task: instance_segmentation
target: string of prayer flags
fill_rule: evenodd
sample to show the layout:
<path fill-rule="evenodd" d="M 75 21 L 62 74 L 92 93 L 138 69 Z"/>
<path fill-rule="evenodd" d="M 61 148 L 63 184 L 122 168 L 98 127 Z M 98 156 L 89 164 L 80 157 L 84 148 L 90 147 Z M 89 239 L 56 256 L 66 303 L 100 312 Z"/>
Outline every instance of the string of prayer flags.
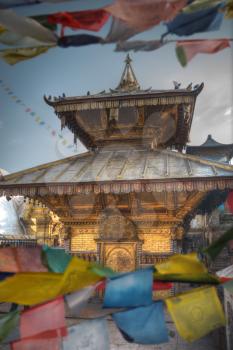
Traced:
<path fill-rule="evenodd" d="M 148 306 L 140 307 L 121 312 L 114 313 L 112 316 L 114 321 L 124 337 L 127 341 L 139 344 L 158 344 L 168 342 L 168 331 L 165 323 L 164 310 L 163 304 L 160 300 L 159 302 L 155 302 Z"/>
<path fill-rule="evenodd" d="M 152 267 L 147 269 L 137 270 L 133 272 L 122 274 L 118 276 L 110 278 L 107 282 L 105 291 L 103 307 L 112 307 L 110 308 L 119 307 L 135 307 L 140 306 L 147 305 L 151 304 L 152 300 L 153 271 Z"/>
<path fill-rule="evenodd" d="M 55 34 L 50 30 L 41 25 L 39 22 L 31 18 L 18 15 L 14 11 L 10 10 L 0 10 L 0 25 L 13 32 L 15 32 L 22 36 L 31 37 L 37 40 L 47 44 L 56 44 L 57 38 Z"/>
<path fill-rule="evenodd" d="M 61 47 L 66 48 L 72 46 L 76 47 L 83 46 L 87 45 L 94 44 L 102 43 L 102 38 L 98 36 L 87 34 L 80 34 L 76 35 L 72 35 L 60 37 L 57 42 L 57 45 Z"/>
<path fill-rule="evenodd" d="M 73 257 L 66 270 L 63 274 L 47 272 L 27 273 L 18 273 L 12 277 L 6 279 L 0 283 L 0 302 L 11 302 L 23 305 L 33 305 L 45 302 L 53 299 L 59 296 L 76 291 L 98 282 L 101 278 L 89 270 L 89 263 L 80 259 Z"/>
<path fill-rule="evenodd" d="M 226 48 L 230 47 L 230 43 L 228 39 L 214 39 L 210 40 L 189 40 L 177 41 L 176 46 L 176 54 L 179 61 L 182 66 L 184 67 L 191 61 L 193 57 L 200 53 L 202 53 L 211 54 L 216 53 Z"/>
<path fill-rule="evenodd" d="M 65 322 L 65 310 L 64 301 L 62 297 L 56 299 L 49 302 L 29 309 L 22 312 L 20 318 L 20 335 L 21 339 L 26 338 L 38 336 L 41 338 L 49 338 L 65 336 L 67 335 L 67 330 Z"/>
<path fill-rule="evenodd" d="M 115 51 L 120 52 L 122 51 L 127 52 L 131 50 L 135 51 L 133 52 L 144 51 L 151 51 L 159 49 L 167 43 L 166 41 L 163 42 L 159 40 L 152 40 L 148 41 L 144 40 L 137 40 L 133 41 L 119 41 L 116 46 Z"/>
<path fill-rule="evenodd" d="M 110 350 L 109 337 L 107 326 L 107 320 L 99 318 L 99 319 L 86 321 L 68 328 L 68 336 L 63 339 L 62 349 L 65 350 L 78 349 L 82 350 L 86 349 L 91 350 Z"/>
<path fill-rule="evenodd" d="M 53 24 L 62 24 L 62 36 L 64 33 L 64 27 L 68 27 L 74 30 L 77 29 L 81 29 L 93 31 L 98 31 L 102 28 L 109 18 L 110 14 L 103 9 L 96 9 L 92 10 L 87 10 L 75 12 L 62 12 L 53 14 L 48 16 L 48 21 Z"/>
<path fill-rule="evenodd" d="M 193 12 L 202 10 L 207 9 L 211 7 L 215 6 L 223 2 L 223 0 L 194 0 L 182 9 L 182 12 L 185 13 L 191 13 Z"/>
<path fill-rule="evenodd" d="M 0 50 L 0 58 L 1 58 L 7 63 L 11 65 L 14 65 L 25 60 L 27 60 L 38 56 L 45 53 L 51 48 L 54 47 L 50 45 L 48 46 L 44 46 L 25 48 L 18 48 L 12 49 Z"/>
<path fill-rule="evenodd" d="M 12 272 L 14 273 L 19 272 L 46 272 L 47 268 L 42 264 L 41 257 L 42 249 L 38 246 L 36 247 L 8 247 L 0 249 L 0 272 Z"/>
<path fill-rule="evenodd" d="M 203 32 L 218 30 L 221 26 L 224 15 L 223 11 L 221 11 L 223 6 L 221 2 L 221 4 L 215 6 L 204 10 L 197 11 L 190 13 L 182 13 L 178 15 L 171 21 L 166 23 L 168 31 L 161 37 L 165 37 L 169 33 L 178 35 L 179 36 L 188 36 L 196 33 Z"/>
<path fill-rule="evenodd" d="M 8 312 L 8 313 L 4 315 L 0 315 L 0 343 L 7 339 L 8 338 L 9 340 L 9 337 L 12 332 L 17 326 L 19 323 L 19 311 L 17 310 L 13 310 L 15 311 Z"/>
<path fill-rule="evenodd" d="M 66 269 L 72 258 L 71 256 L 64 251 L 64 249 L 50 247 L 46 245 L 42 248 L 43 255 L 43 259 L 45 263 L 48 267 L 50 271 L 58 273 L 63 273 Z"/>
<path fill-rule="evenodd" d="M 0 85 L 5 93 L 11 97 L 15 102 L 15 103 L 24 108 L 24 112 L 28 114 L 28 115 L 36 118 L 34 118 L 35 122 L 37 117 L 35 117 L 38 114 L 34 111 L 23 102 L 19 97 L 15 95 L 15 93 L 10 87 L 5 84 L 3 80 L 0 80 Z M 74 148 L 74 145 L 69 143 L 62 135 L 58 133 L 54 130 L 50 131 L 52 129 L 51 125 L 50 125 L 43 120 L 38 124 L 41 125 L 45 125 L 47 131 L 48 130 L 49 131 L 51 136 L 54 137 L 58 137 L 56 138 L 62 139 L 62 143 L 68 143 L 68 145 L 66 147 L 69 149 Z M 14 99 L 12 98 L 15 97 Z"/>
<path fill-rule="evenodd" d="M 211 244 L 206 248 L 203 251 L 204 254 L 208 254 L 207 255 L 211 260 L 215 260 L 216 258 L 229 241 L 233 240 L 233 227 L 228 230 L 218 239 Z"/>
<path fill-rule="evenodd" d="M 201 287 L 174 297 L 171 297 L 165 300 L 169 313 L 170 313 L 178 331 L 181 337 L 187 341 L 193 341 L 202 337 L 217 328 L 225 325 L 225 318 L 224 313 L 215 288 L 213 287 Z"/>
<path fill-rule="evenodd" d="M 109 12 L 112 16 L 116 17 L 125 22 L 130 27 L 135 28 L 140 31 L 144 31 L 158 24 L 162 21 L 168 21 L 174 18 L 177 14 L 186 4 L 186 0 L 169 0 L 171 1 L 163 0 L 116 0 L 114 3 L 104 8 Z"/>
<path fill-rule="evenodd" d="M 164 262 L 156 264 L 155 269 L 161 274 L 189 274 L 193 275 L 194 274 L 207 273 L 207 269 L 203 263 L 199 260 L 197 253 L 193 252 L 194 253 L 184 254 L 177 254 L 173 255 L 170 257 Z"/>

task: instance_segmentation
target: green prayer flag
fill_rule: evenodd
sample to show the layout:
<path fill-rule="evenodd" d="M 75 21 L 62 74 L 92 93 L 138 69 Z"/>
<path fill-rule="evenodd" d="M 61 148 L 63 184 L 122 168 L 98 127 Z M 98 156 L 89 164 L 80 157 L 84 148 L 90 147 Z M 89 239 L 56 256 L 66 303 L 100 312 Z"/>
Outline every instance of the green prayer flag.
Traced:
<path fill-rule="evenodd" d="M 203 253 L 207 254 L 210 258 L 212 260 L 214 260 L 219 254 L 226 245 L 230 240 L 233 240 L 233 227 L 228 230 L 218 239 L 214 242 L 208 247 L 203 250 Z"/>
<path fill-rule="evenodd" d="M 190 283 L 211 284 L 220 284 L 220 280 L 217 276 L 207 273 L 186 274 L 161 274 L 157 272 L 154 272 L 153 276 L 155 281 L 156 280 L 162 281 Z"/>
<path fill-rule="evenodd" d="M 72 258 L 71 256 L 66 253 L 63 249 L 59 248 L 51 248 L 48 246 L 43 246 L 43 259 L 49 270 L 53 272 L 59 273 L 63 273 L 66 269 L 68 265 Z"/>
<path fill-rule="evenodd" d="M 111 269 L 112 268 L 101 266 L 103 265 L 93 264 L 95 265 L 91 266 L 90 270 L 99 276 L 103 277 L 107 277 L 108 278 L 113 277 L 117 275 L 118 274 Z"/>
<path fill-rule="evenodd" d="M 0 342 L 1 342 L 9 336 L 12 331 L 13 330 L 18 326 L 19 322 L 19 316 L 20 318 L 19 312 L 20 311 L 16 310 L 3 315 L 1 315 L 0 318 Z"/>
<path fill-rule="evenodd" d="M 231 293 L 233 294 L 233 280 L 231 280 L 227 282 L 222 284 L 222 286 L 226 289 Z"/>

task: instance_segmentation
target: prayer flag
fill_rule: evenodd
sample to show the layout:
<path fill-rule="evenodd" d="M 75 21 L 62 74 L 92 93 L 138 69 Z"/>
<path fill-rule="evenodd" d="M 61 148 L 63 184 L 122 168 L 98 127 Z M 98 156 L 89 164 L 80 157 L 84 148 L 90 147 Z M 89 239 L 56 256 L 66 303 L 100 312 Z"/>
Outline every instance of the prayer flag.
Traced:
<path fill-rule="evenodd" d="M 191 291 L 178 295 L 178 296 L 165 299 L 166 304 L 178 331 L 181 337 L 188 341 L 193 341 L 202 337 L 217 328 L 225 325 L 225 318 L 224 313 L 215 288 L 213 287 L 204 287 L 200 288 L 197 288 Z"/>
<path fill-rule="evenodd" d="M 218 30 L 220 28 L 223 18 L 224 14 L 220 11 L 222 7 L 222 4 L 209 8 L 191 13 L 182 13 L 178 15 L 171 21 L 167 23 L 168 32 L 163 35 L 163 37 L 169 33 L 176 34 L 180 36 L 188 36 L 196 33 L 210 31 Z"/>
<path fill-rule="evenodd" d="M 18 310 L 14 310 L 16 311 L 9 312 L 5 315 L 0 315 L 0 343 L 8 337 L 14 329 L 18 326 L 19 322 L 19 312 Z"/>
<path fill-rule="evenodd" d="M 128 52 L 126 51 L 134 50 L 134 52 L 141 51 L 152 51 L 158 49 L 166 44 L 168 42 L 162 42 L 159 40 L 153 40 L 149 41 L 143 40 L 136 40 L 134 41 L 119 41 L 117 45 L 115 51 L 123 51 Z"/>
<path fill-rule="evenodd" d="M 52 46 L 39 46 L 41 47 L 27 48 L 10 49 L 2 50 L 0 52 L 0 58 L 1 58 L 7 63 L 11 65 L 13 65 L 25 60 L 27 60 L 38 56 L 42 54 L 47 52 Z"/>
<path fill-rule="evenodd" d="M 102 277 L 112 277 L 118 275 L 118 273 L 114 272 L 111 268 L 107 267 L 97 264 L 93 264 L 90 268 L 92 272 L 93 272 Z"/>
<path fill-rule="evenodd" d="M 49 302 L 29 309 L 21 313 L 20 322 L 20 332 L 21 338 L 25 338 L 32 337 L 39 335 L 46 338 L 49 337 L 49 331 L 56 331 L 57 337 L 63 336 L 67 335 L 67 331 L 65 321 L 65 312 L 64 301 L 62 297 L 56 299 Z M 41 334 L 39 333 L 45 333 L 45 335 Z"/>
<path fill-rule="evenodd" d="M 42 252 L 41 247 L 12 247 L 0 248 L 0 271 L 3 272 L 46 272 L 47 268 L 42 264 L 41 257 Z"/>
<path fill-rule="evenodd" d="M 186 4 L 186 0 L 123 0 L 117 0 L 112 4 L 105 8 L 112 16 L 116 17 L 125 22 L 127 25 L 140 31 L 144 31 L 158 24 L 162 21 L 167 21 L 173 19 L 177 14 Z"/>
<path fill-rule="evenodd" d="M 222 278 L 223 277 L 231 279 L 233 279 L 233 265 L 231 265 L 217 272 L 217 275 Z"/>
<path fill-rule="evenodd" d="M 233 2 L 232 0 L 228 0 L 227 4 L 226 2 L 225 11 L 225 17 L 228 19 L 232 19 L 233 17 Z"/>
<path fill-rule="evenodd" d="M 56 44 L 57 39 L 55 34 L 51 31 L 43 26 L 38 22 L 34 19 L 18 15 L 14 11 L 10 10 L 0 10 L 0 25 L 6 28 L 10 31 L 15 32 L 19 35 L 26 37 L 30 37 L 47 44 Z"/>
<path fill-rule="evenodd" d="M 152 267 L 147 269 L 137 270 L 137 271 L 124 274 L 111 278 L 107 281 L 106 286 L 104 298 L 104 307 L 132 307 L 148 305 L 152 303 L 152 295 L 153 275 L 153 271 Z"/>
<path fill-rule="evenodd" d="M 204 265 L 199 259 L 197 255 L 197 253 L 192 253 L 188 254 L 177 254 L 173 255 L 166 260 L 166 261 L 156 265 L 155 267 L 157 271 L 161 274 L 195 274 L 206 273 L 207 269 Z"/>
<path fill-rule="evenodd" d="M 130 27 L 123 21 L 117 18 L 112 17 L 112 21 L 111 26 L 106 38 L 104 40 L 105 43 L 110 43 L 117 42 L 121 41 L 126 40 L 131 37 L 137 34 L 139 31 L 134 28 Z"/>
<path fill-rule="evenodd" d="M 63 273 L 66 269 L 72 258 L 71 256 L 64 251 L 64 249 L 58 248 L 52 248 L 48 246 L 43 246 L 42 251 L 43 249 L 43 256 L 44 260 L 50 271 L 58 273 Z"/>
<path fill-rule="evenodd" d="M 148 306 L 135 308 L 130 310 L 125 311 L 116 313 L 112 315 L 113 319 L 125 338 L 129 341 L 140 344 L 158 344 L 168 342 L 168 332 L 166 327 L 164 314 L 163 307 L 163 303 L 160 301 L 152 304 Z"/>
<path fill-rule="evenodd" d="M 95 9 L 93 10 L 87 10 L 75 12 L 62 12 L 53 14 L 48 16 L 48 20 L 50 23 L 61 24 L 63 28 L 64 27 L 68 27 L 74 29 L 83 29 L 93 31 L 99 31 L 107 21 L 109 18 L 109 13 L 103 9 Z"/>
<path fill-rule="evenodd" d="M 233 280 L 229 280 L 231 281 L 228 281 L 222 284 L 222 286 L 226 289 L 231 293 L 233 294 Z"/>
<path fill-rule="evenodd" d="M 72 46 L 76 47 L 83 46 L 87 45 L 94 44 L 102 43 L 102 38 L 98 36 L 87 34 L 79 34 L 77 35 L 73 35 L 60 37 L 58 40 L 57 45 L 64 48 Z"/>
<path fill-rule="evenodd" d="M 14 350 L 61 350 L 62 338 L 26 338 L 28 339 L 24 339 L 11 343 L 11 349 Z"/>
<path fill-rule="evenodd" d="M 67 304 L 70 311 L 71 311 L 72 315 L 78 315 L 82 309 L 86 306 L 88 301 L 93 294 L 94 294 L 96 287 L 96 285 L 92 285 L 94 286 L 89 286 L 84 288 L 79 291 L 75 292 L 65 296 L 65 300 Z"/>
<path fill-rule="evenodd" d="M 229 241 L 233 240 L 233 226 L 232 228 L 225 232 L 220 238 L 215 241 L 205 249 L 204 248 L 203 253 L 207 254 L 211 259 L 212 260 L 214 260 L 219 254 Z"/>
<path fill-rule="evenodd" d="M 216 53 L 228 47 L 230 47 L 230 43 L 228 39 L 214 39 L 212 40 L 195 40 L 181 41 L 177 41 L 176 46 L 176 54 L 179 61 L 182 66 L 186 66 L 189 61 L 196 55 L 200 53 L 202 53 L 211 54 Z"/>
<path fill-rule="evenodd" d="M 62 350 L 82 350 L 86 349 L 91 350 L 108 350 L 110 349 L 108 332 L 107 323 L 105 319 L 98 319 L 94 320 L 89 320 L 68 328 L 68 336 L 63 339 L 63 345 Z"/>
<path fill-rule="evenodd" d="M 158 281 L 162 281 L 190 283 L 209 284 L 211 284 L 216 285 L 221 283 L 221 280 L 216 276 L 208 273 L 190 274 L 191 273 L 183 274 L 161 274 L 157 272 L 154 272 L 153 277 L 154 275 L 154 280 Z"/>
<path fill-rule="evenodd" d="M 190 13 L 201 10 L 207 9 L 211 7 L 215 6 L 223 2 L 223 0 L 195 0 L 193 1 L 183 8 L 182 12 L 185 13 Z"/>
<path fill-rule="evenodd" d="M 35 39 L 28 37 L 22 37 L 22 36 L 17 34 L 17 33 L 6 30 L 5 32 L 0 33 L 0 43 L 10 46 L 17 45 L 21 47 L 33 47 L 43 45 L 43 43 Z"/>
<path fill-rule="evenodd" d="M 75 257 L 73 257 L 64 274 L 46 272 L 42 273 L 19 273 L 12 277 L 10 277 L 0 283 L 0 302 L 13 302 L 24 305 L 32 305 L 42 303 L 57 297 L 58 296 L 73 292 L 95 283 L 100 280 L 100 277 L 90 271 L 89 270 L 89 263 Z"/>

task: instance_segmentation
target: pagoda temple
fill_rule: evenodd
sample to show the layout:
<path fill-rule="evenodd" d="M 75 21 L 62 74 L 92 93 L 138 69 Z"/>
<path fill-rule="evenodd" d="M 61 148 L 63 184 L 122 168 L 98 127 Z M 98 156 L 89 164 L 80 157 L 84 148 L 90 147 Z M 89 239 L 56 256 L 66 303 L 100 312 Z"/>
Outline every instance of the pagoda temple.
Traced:
<path fill-rule="evenodd" d="M 225 163 L 192 154 L 189 147 L 189 152 L 185 153 L 191 128 L 196 100 L 203 88 L 204 83 L 185 89 L 178 88 L 167 90 L 142 89 L 136 77 L 131 64 L 131 58 L 127 56 L 124 70 L 119 83 L 116 88 L 94 94 L 88 93 L 84 96 L 50 98 L 44 97 L 47 104 L 52 107 L 60 120 L 62 128 L 67 127 L 73 133 L 75 142 L 78 138 L 87 148 L 87 152 L 5 176 L 0 180 L 0 194 L 9 196 L 20 195 L 36 200 L 52 210 L 59 218 L 64 227 L 64 240 L 69 243 L 69 251 L 85 259 L 100 262 L 118 271 L 129 271 L 141 266 L 150 265 L 162 260 L 174 252 L 181 251 L 182 240 L 198 207 L 203 204 L 208 196 L 217 191 L 225 193 L 233 188 L 233 166 Z"/>

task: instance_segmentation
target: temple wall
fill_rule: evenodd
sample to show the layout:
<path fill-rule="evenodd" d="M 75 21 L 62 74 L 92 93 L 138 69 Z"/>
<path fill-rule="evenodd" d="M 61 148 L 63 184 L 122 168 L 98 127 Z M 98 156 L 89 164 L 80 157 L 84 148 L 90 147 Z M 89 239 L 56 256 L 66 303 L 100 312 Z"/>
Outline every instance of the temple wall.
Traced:
<path fill-rule="evenodd" d="M 154 253 L 168 253 L 171 251 L 172 247 L 171 239 L 169 236 L 165 236 L 162 234 L 145 233 L 143 234 L 139 234 L 139 238 L 144 241 L 143 245 L 142 246 L 142 250 L 147 252 Z"/>

